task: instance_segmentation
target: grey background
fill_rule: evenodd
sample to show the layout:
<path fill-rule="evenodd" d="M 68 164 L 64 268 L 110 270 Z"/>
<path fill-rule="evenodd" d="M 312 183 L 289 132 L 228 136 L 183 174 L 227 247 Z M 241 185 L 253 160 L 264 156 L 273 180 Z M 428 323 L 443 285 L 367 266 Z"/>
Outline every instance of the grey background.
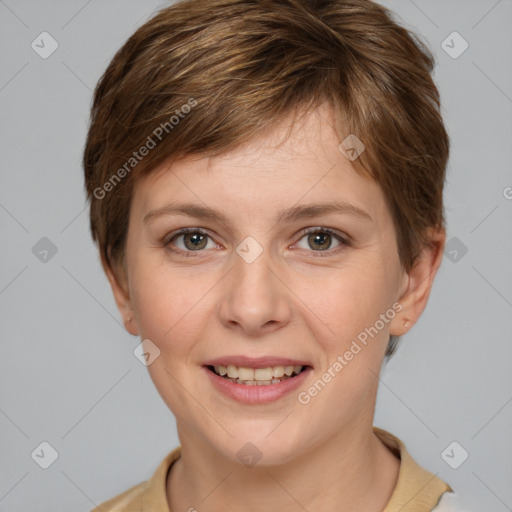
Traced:
<path fill-rule="evenodd" d="M 81 156 L 86 133 L 92 89 L 115 51 L 164 2 L 127 0 L 58 1 L 0 0 L 0 49 L 1 168 L 0 199 L 1 244 L 0 299 L 2 338 L 0 365 L 0 511 L 86 511 L 150 476 L 164 456 L 178 444 L 174 418 L 158 395 L 145 368 L 132 354 L 140 340 L 125 333 L 89 234 L 83 190 Z M 512 509 L 512 373 L 510 369 L 512 350 L 512 187 L 512 58 L 512 0 L 388 0 L 382 3 L 392 8 L 407 27 L 422 34 L 437 57 L 435 77 L 441 91 L 443 112 L 452 143 L 445 199 L 451 252 L 445 256 L 424 315 L 402 341 L 399 350 L 382 374 L 375 424 L 399 436 L 419 463 L 450 483 L 474 510 L 503 512 Z M 30 46 L 43 30 L 49 32 L 60 46 L 51 56 L 43 60 Z M 455 440 L 470 454 L 457 470 L 447 465 L 440 453 Z M 47 469 L 42 469 L 30 455 L 45 440 L 58 452 L 58 459 Z M 455 30 L 469 43 L 469 48 L 455 60 L 440 45 Z M 41 259 L 42 237 L 50 239 L 58 251 Z"/>

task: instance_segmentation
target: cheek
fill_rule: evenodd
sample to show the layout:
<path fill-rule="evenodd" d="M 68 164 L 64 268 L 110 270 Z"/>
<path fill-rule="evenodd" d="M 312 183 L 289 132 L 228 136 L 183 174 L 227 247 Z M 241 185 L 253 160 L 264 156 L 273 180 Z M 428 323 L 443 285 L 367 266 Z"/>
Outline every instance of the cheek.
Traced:
<path fill-rule="evenodd" d="M 201 321 L 209 317 L 205 312 L 208 302 L 206 298 L 212 285 L 198 276 L 189 276 L 190 272 L 184 272 L 179 269 L 155 268 L 151 269 L 151 265 L 145 264 L 135 268 L 135 276 L 133 290 L 133 303 L 137 316 L 139 331 L 141 336 L 150 339 L 162 350 L 177 352 L 187 348 L 193 339 L 197 339 L 204 327 Z"/>
<path fill-rule="evenodd" d="M 389 269 L 385 269 L 378 258 L 376 262 L 369 257 L 332 270 L 327 277 L 326 272 L 318 273 L 317 279 L 311 277 L 297 281 L 293 287 L 304 304 L 303 313 L 318 325 L 317 337 L 330 347 L 325 347 L 330 352 L 343 350 L 366 328 L 374 325 L 382 313 L 386 312 L 392 304 L 391 288 L 388 282 L 390 273 Z"/>
<path fill-rule="evenodd" d="M 208 301 L 208 294 L 213 284 L 198 276 L 190 276 L 176 268 L 172 269 L 152 268 L 147 263 L 140 266 L 134 274 L 133 299 L 141 339 L 150 339 L 160 350 L 159 357 L 147 368 L 150 376 L 161 397 L 171 410 L 181 417 L 187 417 L 186 411 L 190 408 L 190 395 L 182 390 L 184 386 L 192 395 L 199 395 L 200 391 L 195 390 L 196 382 L 190 378 L 189 363 L 194 361 L 194 350 L 204 338 L 207 331 L 206 323 L 211 317 L 211 305 Z"/>

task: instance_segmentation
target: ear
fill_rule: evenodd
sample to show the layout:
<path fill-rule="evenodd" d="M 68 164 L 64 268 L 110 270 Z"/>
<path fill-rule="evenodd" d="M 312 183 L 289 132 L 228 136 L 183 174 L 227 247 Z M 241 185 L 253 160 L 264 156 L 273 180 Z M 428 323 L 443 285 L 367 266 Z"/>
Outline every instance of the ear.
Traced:
<path fill-rule="evenodd" d="M 102 265 L 111 287 L 115 301 L 122 318 L 125 329 L 131 334 L 135 336 L 139 334 L 135 319 L 130 297 L 128 282 L 126 274 L 126 270 L 123 265 L 114 265 L 109 263 L 102 258 Z"/>
<path fill-rule="evenodd" d="M 397 298 L 397 302 L 403 307 L 399 314 L 395 316 L 391 322 L 390 329 L 390 334 L 399 336 L 405 334 L 416 322 L 425 308 L 428 300 L 435 276 L 442 262 L 443 252 L 446 239 L 446 232 L 444 228 L 435 229 L 431 228 L 427 231 L 430 242 L 423 249 L 413 267 L 408 273 L 404 273 L 404 285 Z"/>

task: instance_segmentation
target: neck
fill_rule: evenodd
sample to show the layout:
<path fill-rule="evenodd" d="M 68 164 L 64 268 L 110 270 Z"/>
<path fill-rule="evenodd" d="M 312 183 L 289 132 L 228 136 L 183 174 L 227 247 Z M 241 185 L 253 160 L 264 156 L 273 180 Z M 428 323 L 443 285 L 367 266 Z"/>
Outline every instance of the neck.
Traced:
<path fill-rule="evenodd" d="M 258 465 L 248 467 L 228 459 L 211 447 L 192 437 L 180 435 L 182 455 L 173 465 L 167 480 L 167 498 L 171 512 L 196 509 L 205 512 L 223 510 L 243 510 L 249 512 L 260 512 L 277 509 L 282 512 L 295 511 L 299 508 L 329 512 L 342 512 L 351 510 L 382 511 L 389 501 L 396 484 L 400 461 L 374 434 L 370 427 L 355 426 L 321 443 L 287 463 L 280 465 Z"/>

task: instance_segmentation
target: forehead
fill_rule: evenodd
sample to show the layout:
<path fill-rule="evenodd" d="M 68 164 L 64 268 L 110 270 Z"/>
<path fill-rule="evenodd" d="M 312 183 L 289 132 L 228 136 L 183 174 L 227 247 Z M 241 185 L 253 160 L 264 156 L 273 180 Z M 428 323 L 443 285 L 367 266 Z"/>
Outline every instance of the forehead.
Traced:
<path fill-rule="evenodd" d="M 143 217 L 170 202 L 182 201 L 216 208 L 228 215 L 251 217 L 265 216 L 293 205 L 343 201 L 365 210 L 374 218 L 382 217 L 386 208 L 380 186 L 374 181 L 357 173 L 351 162 L 338 148 L 340 140 L 333 126 L 332 113 L 329 107 L 324 105 L 294 121 L 290 117 L 262 132 L 256 137 L 234 149 L 213 157 L 188 156 L 172 163 L 164 163 L 136 183 L 133 200 L 133 210 Z"/>

